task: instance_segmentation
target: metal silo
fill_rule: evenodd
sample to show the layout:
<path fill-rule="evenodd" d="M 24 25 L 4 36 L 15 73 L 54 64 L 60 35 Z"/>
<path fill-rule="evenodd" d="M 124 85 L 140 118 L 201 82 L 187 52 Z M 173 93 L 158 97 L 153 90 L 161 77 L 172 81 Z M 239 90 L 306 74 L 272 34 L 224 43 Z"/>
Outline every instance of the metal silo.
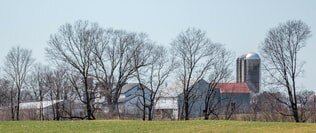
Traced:
<path fill-rule="evenodd" d="M 237 72 L 236 71 L 237 78 L 237 82 L 244 82 L 248 84 L 248 86 L 252 93 L 258 93 L 260 89 L 260 58 L 258 54 L 251 52 L 252 53 L 248 53 L 237 58 L 236 62 L 236 66 Z"/>

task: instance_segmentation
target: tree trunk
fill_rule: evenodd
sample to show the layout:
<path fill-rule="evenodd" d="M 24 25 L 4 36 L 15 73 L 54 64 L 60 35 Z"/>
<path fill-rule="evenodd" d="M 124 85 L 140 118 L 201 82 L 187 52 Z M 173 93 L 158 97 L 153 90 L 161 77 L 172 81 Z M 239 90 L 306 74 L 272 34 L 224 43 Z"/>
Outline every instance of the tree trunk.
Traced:
<path fill-rule="evenodd" d="M 204 116 L 204 120 L 208 120 L 209 118 L 209 114 L 208 116 L 209 113 L 209 109 L 208 111 L 209 106 L 208 108 L 209 104 L 210 103 L 206 102 L 205 107 L 203 111 Z"/>
<path fill-rule="evenodd" d="M 60 100 L 60 91 L 58 87 L 57 89 L 56 96 L 56 102 L 57 102 L 55 107 L 57 108 L 55 108 L 56 112 L 56 120 L 60 120 L 60 105 L 58 101 L 57 100 Z"/>
<path fill-rule="evenodd" d="M 295 120 L 295 122 L 301 122 L 299 117 L 297 108 L 294 104 L 293 106 L 293 116 Z"/>
<path fill-rule="evenodd" d="M 91 101 L 88 89 L 89 85 L 88 87 L 88 78 L 86 75 L 84 78 L 85 89 L 86 103 L 87 115 L 87 119 L 90 120 L 94 120 L 95 118 L 91 109 Z"/>
<path fill-rule="evenodd" d="M 41 91 L 40 93 L 40 120 L 44 120 L 43 107 L 43 99 Z"/>
<path fill-rule="evenodd" d="M 149 101 L 151 102 L 149 107 L 148 108 L 148 120 L 151 121 L 153 120 L 154 112 L 153 113 L 154 107 L 154 100 L 152 99 Z"/>
<path fill-rule="evenodd" d="M 146 113 L 146 108 L 144 108 L 143 111 L 142 120 L 145 121 L 146 119 L 146 115 L 145 111 Z"/>
<path fill-rule="evenodd" d="M 20 103 L 20 91 L 21 91 L 19 87 L 18 88 L 18 96 L 17 100 L 16 113 L 16 120 L 19 120 L 19 116 L 20 106 L 19 107 Z"/>
<path fill-rule="evenodd" d="M 184 108 L 185 120 L 189 120 L 189 106 L 188 97 L 185 97 L 184 100 Z"/>
<path fill-rule="evenodd" d="M 115 108 L 114 113 L 115 111 L 120 119 L 121 117 L 121 115 L 119 109 L 118 101 L 115 101 L 114 103 L 115 107 L 114 110 Z"/>
<path fill-rule="evenodd" d="M 115 104 L 114 106 L 113 102 L 108 102 L 109 116 L 109 117 L 113 117 L 111 116 L 115 115 Z"/>
<path fill-rule="evenodd" d="M 92 112 L 91 107 L 89 102 L 88 102 L 86 107 L 87 109 L 87 114 L 88 120 L 94 120 L 95 118 Z"/>
<path fill-rule="evenodd" d="M 13 92 L 13 88 L 11 88 L 11 90 L 10 94 L 11 92 L 10 96 L 11 94 L 10 98 L 11 112 L 11 120 L 14 120 L 15 118 L 15 116 L 14 107 L 15 109 L 14 105 L 14 101 Z"/>
<path fill-rule="evenodd" d="M 152 106 L 148 108 L 148 120 L 151 121 L 152 121 L 153 117 L 152 118 L 153 113 L 152 110 Z"/>
<path fill-rule="evenodd" d="M 142 84 L 140 84 L 141 90 L 142 88 L 142 94 L 143 92 L 142 96 L 143 102 L 143 117 L 142 118 L 144 122 L 146 119 L 146 97 L 144 88 Z"/>
<path fill-rule="evenodd" d="M 208 120 L 209 119 L 208 110 L 205 110 L 203 111 L 204 115 L 204 120 Z"/>

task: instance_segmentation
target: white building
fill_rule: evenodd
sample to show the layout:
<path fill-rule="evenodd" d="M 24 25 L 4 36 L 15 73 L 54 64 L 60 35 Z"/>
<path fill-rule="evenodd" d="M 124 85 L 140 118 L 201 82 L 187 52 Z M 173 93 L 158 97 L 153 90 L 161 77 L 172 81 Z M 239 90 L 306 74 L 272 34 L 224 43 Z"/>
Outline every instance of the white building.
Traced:
<path fill-rule="evenodd" d="M 160 115 L 162 119 L 163 118 L 178 119 L 178 106 L 177 97 L 171 96 L 167 96 L 165 97 L 159 97 L 159 99 L 156 104 L 155 109 L 156 115 Z"/>

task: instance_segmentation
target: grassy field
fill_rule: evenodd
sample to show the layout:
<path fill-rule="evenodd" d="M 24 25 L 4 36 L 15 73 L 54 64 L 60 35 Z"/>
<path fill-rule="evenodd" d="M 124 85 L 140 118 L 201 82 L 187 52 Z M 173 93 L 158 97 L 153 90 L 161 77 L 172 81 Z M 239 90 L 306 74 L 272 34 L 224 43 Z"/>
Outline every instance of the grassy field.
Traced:
<path fill-rule="evenodd" d="M 250 133 L 265 132 L 269 133 L 274 132 L 280 132 L 287 133 L 291 132 L 295 133 L 300 132 L 316 132 L 316 124 L 306 123 L 288 123 L 266 122 L 252 122 L 230 121 L 205 121 L 201 120 L 185 121 L 155 121 L 149 122 L 126 120 L 97 120 L 93 121 L 31 121 L 6 121 L 0 122 L 0 133 L 13 132 L 77 132 L 117 132 L 121 133 L 134 132 L 160 132 L 164 133 L 173 132 L 178 132 L 182 133 L 191 132 L 195 133 L 198 132 L 241 132 L 243 133 L 248 132 Z"/>

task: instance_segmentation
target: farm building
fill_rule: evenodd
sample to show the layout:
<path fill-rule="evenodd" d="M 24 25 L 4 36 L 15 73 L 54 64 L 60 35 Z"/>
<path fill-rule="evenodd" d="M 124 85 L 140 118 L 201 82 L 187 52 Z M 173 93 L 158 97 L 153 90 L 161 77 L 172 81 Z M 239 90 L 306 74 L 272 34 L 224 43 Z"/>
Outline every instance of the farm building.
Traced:
<path fill-rule="evenodd" d="M 176 96 L 165 96 L 163 97 L 159 97 L 155 106 L 155 115 L 161 118 L 162 119 L 171 119 L 173 120 L 178 119 L 178 105 L 177 103 L 178 101 Z"/>
<path fill-rule="evenodd" d="M 119 112 L 123 115 L 127 116 L 132 115 L 141 115 L 143 106 L 142 108 L 143 103 L 142 96 L 142 90 L 139 84 L 140 83 L 129 83 L 125 85 L 124 85 L 121 91 L 121 93 L 118 100 Z M 145 98 L 147 102 L 148 102 L 150 91 L 146 86 L 145 88 Z"/>
<path fill-rule="evenodd" d="M 250 103 L 250 92 L 247 84 L 245 83 L 219 83 L 213 84 L 213 86 L 208 82 L 202 79 L 202 80 L 197 81 L 196 84 L 192 85 L 191 88 L 192 89 L 190 94 L 189 95 L 189 117 L 192 118 L 199 117 L 203 117 L 205 112 L 206 98 L 208 96 L 212 97 L 209 99 L 211 99 L 208 106 L 210 106 L 219 112 L 224 112 L 223 110 L 227 109 L 229 106 L 230 110 L 233 110 L 240 109 L 243 107 L 248 107 Z M 183 93 L 182 93 L 178 95 L 178 100 L 179 118 L 183 117 Z M 211 95 L 210 90 L 213 90 Z"/>
<path fill-rule="evenodd" d="M 49 101 L 45 101 L 29 102 L 20 103 L 20 110 L 22 118 L 23 120 L 23 117 L 30 119 L 37 119 L 48 120 L 55 119 L 57 114 L 57 109 L 59 110 L 59 114 L 58 114 L 60 118 L 80 117 L 82 117 L 84 114 L 84 110 L 82 104 L 78 103 L 69 102 L 68 100 L 53 100 Z M 57 107 L 58 105 L 58 109 Z"/>

